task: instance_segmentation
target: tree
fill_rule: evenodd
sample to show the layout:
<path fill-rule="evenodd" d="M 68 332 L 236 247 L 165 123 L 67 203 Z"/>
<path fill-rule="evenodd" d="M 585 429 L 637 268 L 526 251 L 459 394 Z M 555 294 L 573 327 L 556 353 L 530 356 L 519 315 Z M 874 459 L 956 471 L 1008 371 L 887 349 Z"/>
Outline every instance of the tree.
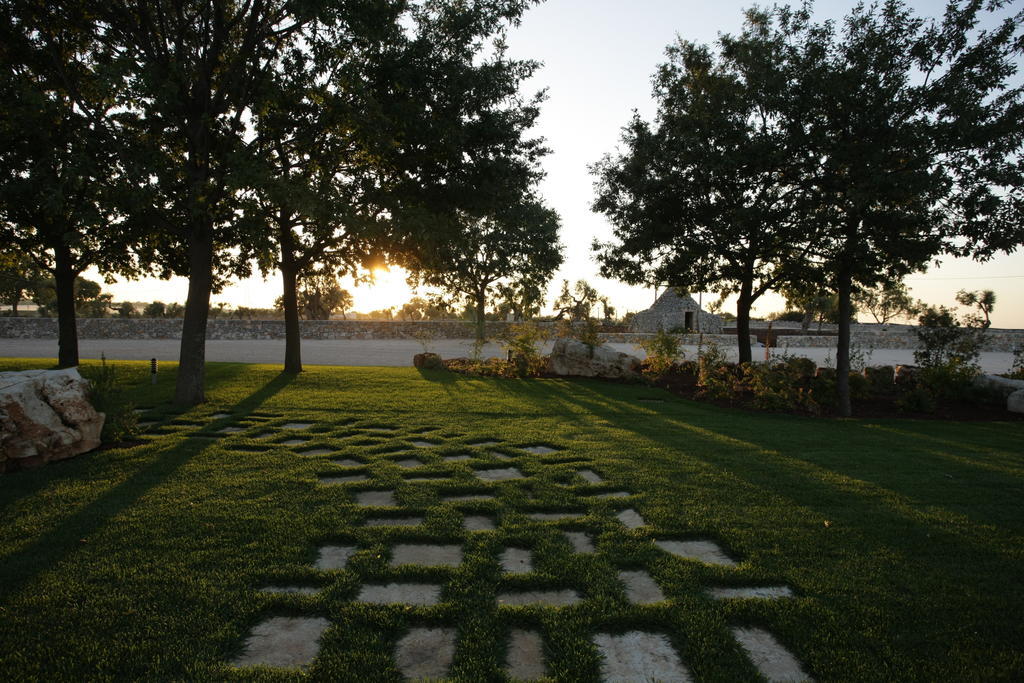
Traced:
<path fill-rule="evenodd" d="M 991 326 L 990 315 L 996 303 L 996 294 L 991 290 L 969 291 L 963 290 L 959 290 L 956 296 L 956 301 L 963 306 L 976 307 L 981 314 L 981 317 L 974 316 L 977 320 L 971 320 L 970 324 L 983 329 L 987 329 Z"/>
<path fill-rule="evenodd" d="M 0 136 L 4 141 L 0 155 L 0 241 L 15 246 L 53 279 L 58 326 L 58 364 L 63 368 L 79 364 L 74 288 L 77 277 L 90 265 L 132 277 L 140 271 L 130 249 L 137 242 L 123 215 L 133 195 L 128 190 L 129 178 L 135 176 L 127 149 L 132 149 L 133 115 L 118 108 L 116 89 L 119 73 L 100 40 L 103 30 L 90 2 L 37 3 L 26 0 L 3 0 L 0 5 L 0 97 L 5 104 L 0 110 Z"/>
<path fill-rule="evenodd" d="M 143 317 L 150 318 L 160 318 L 164 317 L 168 307 L 162 301 L 155 301 L 146 305 L 143 311 Z"/>
<path fill-rule="evenodd" d="M 801 161 L 788 137 L 787 123 L 779 113 L 784 104 L 786 69 L 775 57 L 786 49 L 785 37 L 760 31 L 761 14 L 749 12 L 745 32 L 737 38 L 720 36 L 717 51 L 681 40 L 667 49 L 668 62 L 660 66 L 654 77 L 655 121 L 649 124 L 636 113 L 622 134 L 623 152 L 608 156 L 591 167 L 597 195 L 592 209 L 609 217 L 615 241 L 594 244 L 602 275 L 634 284 L 663 283 L 685 290 L 738 294 L 736 327 L 740 362 L 751 361 L 749 320 L 752 305 L 764 294 L 790 280 L 787 264 L 802 259 L 811 227 L 803 217 L 798 189 L 792 182 Z"/>
<path fill-rule="evenodd" d="M 983 11 L 981 2 L 950 3 L 941 21 L 927 22 L 913 16 L 901 0 L 889 0 L 882 5 L 858 6 L 847 17 L 839 33 L 832 24 L 814 25 L 805 16 L 778 9 L 762 18 L 763 29 L 788 36 L 794 48 L 780 53 L 780 61 L 790 64 L 794 78 L 783 86 L 795 95 L 788 100 L 788 126 L 805 162 L 800 182 L 814 221 L 822 230 L 804 276 L 824 283 L 838 294 L 840 311 L 837 362 L 839 414 L 850 415 L 849 378 L 850 320 L 855 292 L 924 268 L 933 257 L 945 252 L 985 259 L 999 251 L 1011 251 L 1024 241 L 1022 189 L 1022 87 L 1010 87 L 1024 43 L 1020 37 L 1021 14 L 1004 18 L 993 30 L 978 30 Z M 989 3 L 988 10 L 998 10 L 1004 3 Z"/>
<path fill-rule="evenodd" d="M 0 302 L 11 307 L 11 317 L 18 317 L 18 305 L 24 299 L 28 298 L 37 286 L 42 275 L 32 260 L 24 254 L 14 251 L 0 253 Z"/>
<path fill-rule="evenodd" d="M 556 320 L 567 319 L 571 322 L 590 320 L 593 307 L 600 301 L 600 294 L 584 280 L 578 280 L 570 291 L 569 280 L 563 280 L 561 290 L 554 302 L 554 307 L 556 311 Z"/>
<path fill-rule="evenodd" d="M 499 285 L 517 282 L 521 286 L 541 288 L 562 263 L 561 246 L 558 241 L 559 220 L 556 214 L 532 197 L 525 197 L 519 204 L 508 207 L 494 214 L 481 217 L 464 214 L 460 215 L 462 228 L 459 239 L 436 242 L 419 254 L 410 256 L 403 265 L 410 269 L 414 283 L 439 288 L 454 298 L 464 300 L 472 306 L 477 340 L 485 339 L 486 304 L 497 294 Z"/>
<path fill-rule="evenodd" d="M 389 259 L 415 261 L 432 244 L 458 239 L 459 222 L 448 218 L 458 212 L 489 210 L 516 194 L 535 177 L 534 163 L 541 150 L 537 142 L 522 137 L 537 115 L 536 102 L 522 103 L 515 91 L 536 65 L 506 58 L 501 33 L 507 24 L 516 20 L 528 3 L 472 4 L 448 1 L 396 6 L 365 21 L 331 27 L 285 50 L 253 118 L 255 141 L 245 208 L 254 228 L 262 271 L 281 271 L 286 333 L 285 371 L 301 371 L 296 283 L 316 268 L 354 276 Z"/>
<path fill-rule="evenodd" d="M 901 282 L 886 282 L 874 288 L 862 288 L 853 297 L 854 304 L 871 314 L 877 324 L 885 324 L 897 317 L 910 317 L 918 315 L 921 311 L 921 304 L 912 299 L 905 284 Z"/>
<path fill-rule="evenodd" d="M 328 320 L 335 311 L 347 310 L 351 307 L 353 299 L 351 294 L 340 287 L 336 278 L 333 274 L 320 271 L 303 278 L 299 292 L 299 309 L 306 320 Z"/>
<path fill-rule="evenodd" d="M 505 309 L 505 314 L 502 319 L 510 312 L 515 322 L 521 322 L 535 317 L 539 315 L 544 304 L 545 298 L 544 284 L 533 280 L 520 279 L 499 283 L 497 287 L 499 306 Z"/>

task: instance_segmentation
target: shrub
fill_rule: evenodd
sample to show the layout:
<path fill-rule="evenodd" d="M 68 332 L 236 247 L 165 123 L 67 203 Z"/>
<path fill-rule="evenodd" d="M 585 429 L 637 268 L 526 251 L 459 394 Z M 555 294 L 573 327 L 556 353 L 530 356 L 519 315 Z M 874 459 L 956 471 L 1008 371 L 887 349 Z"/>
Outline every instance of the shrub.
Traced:
<path fill-rule="evenodd" d="M 683 354 L 682 345 L 679 337 L 659 330 L 653 337 L 644 340 L 638 344 L 646 353 L 647 359 L 644 369 L 645 374 L 652 377 L 658 377 L 668 372 L 678 360 L 682 360 Z"/>
<path fill-rule="evenodd" d="M 780 361 L 756 364 L 746 364 L 742 366 L 744 383 L 747 389 L 752 393 L 754 405 L 759 409 L 778 411 L 796 411 L 816 414 L 820 412 L 820 406 L 813 396 L 811 389 L 811 379 L 814 371 L 809 372 L 805 363 L 794 361 L 802 361 L 807 359 L 790 359 L 784 358 Z"/>
<path fill-rule="evenodd" d="M 984 328 L 970 325 L 964 327 L 949 308 L 942 307 L 927 307 L 919 318 L 919 325 L 916 331 L 920 346 L 914 353 L 915 362 L 922 367 L 936 367 L 954 363 L 961 366 L 971 366 L 976 364 L 984 339 Z"/>
<path fill-rule="evenodd" d="M 727 364 L 727 357 L 717 344 L 710 342 L 705 346 L 698 359 L 698 378 L 699 396 L 703 398 L 732 401 L 741 388 L 735 368 Z"/>
<path fill-rule="evenodd" d="M 139 431 L 138 418 L 131 403 L 124 403 L 119 400 L 121 394 L 118 386 L 116 370 L 113 364 L 107 364 L 102 355 L 100 368 L 82 367 L 81 374 L 90 382 L 88 397 L 94 408 L 99 412 L 105 413 L 105 420 L 100 439 L 105 443 L 114 443 L 126 440 L 137 435 Z"/>
<path fill-rule="evenodd" d="M 546 331 L 533 323 L 523 323 L 510 327 L 505 333 L 503 339 L 503 345 L 510 357 L 510 369 L 517 377 L 536 376 L 544 369 L 545 361 L 538 345 L 548 340 L 548 335 Z"/>

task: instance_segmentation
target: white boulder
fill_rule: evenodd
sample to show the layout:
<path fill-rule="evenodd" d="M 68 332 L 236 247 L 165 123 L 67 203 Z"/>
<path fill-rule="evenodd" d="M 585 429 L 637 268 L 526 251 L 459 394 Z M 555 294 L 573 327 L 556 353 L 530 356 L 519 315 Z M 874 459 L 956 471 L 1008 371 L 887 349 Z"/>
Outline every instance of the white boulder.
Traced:
<path fill-rule="evenodd" d="M 1020 413 L 1024 413 L 1024 389 L 1013 391 L 1007 398 L 1007 410 L 1011 412 Z"/>
<path fill-rule="evenodd" d="M 61 370 L 38 370 L 0 373 L 0 472 L 40 466 L 50 461 L 72 457 L 99 447 L 105 415 L 96 412 L 88 399 L 88 381 L 82 378 L 75 367 Z"/>
<path fill-rule="evenodd" d="M 554 375 L 612 378 L 634 378 L 640 376 L 641 362 L 637 357 L 600 346 L 592 347 L 573 339 L 563 338 L 556 341 L 548 361 L 548 371 Z"/>

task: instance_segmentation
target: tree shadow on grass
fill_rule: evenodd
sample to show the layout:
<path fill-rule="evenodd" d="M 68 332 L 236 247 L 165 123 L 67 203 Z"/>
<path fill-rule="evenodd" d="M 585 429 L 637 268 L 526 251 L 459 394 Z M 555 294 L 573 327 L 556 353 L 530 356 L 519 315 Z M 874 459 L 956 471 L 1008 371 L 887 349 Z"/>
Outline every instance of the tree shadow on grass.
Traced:
<path fill-rule="evenodd" d="M 0 601 L 6 601 L 30 580 L 54 566 L 77 548 L 108 521 L 137 502 L 148 492 L 165 481 L 187 462 L 202 453 L 214 442 L 208 434 L 194 434 L 161 451 L 159 441 L 151 446 L 156 452 L 133 473 L 69 515 L 50 522 L 51 529 L 11 554 L 0 558 Z M 241 417 L 255 410 L 294 380 L 295 376 L 282 373 L 236 404 L 237 414 Z M 46 470 L 35 473 L 41 479 L 36 485 L 20 488 L 18 500 L 31 495 L 42 486 L 53 482 L 57 478 L 45 476 Z M 73 478 L 84 470 L 66 470 L 63 478 Z"/>
<path fill-rule="evenodd" d="M 1006 525 L 1022 516 L 1016 510 L 1022 480 L 1009 471 L 996 472 L 985 466 L 937 456 L 932 450 L 908 440 L 897 445 L 891 435 L 871 428 L 871 424 L 849 421 L 821 421 L 766 414 L 762 415 L 719 409 L 668 404 L 667 414 L 623 402 L 610 386 L 578 383 L 549 387 L 555 396 L 614 420 L 614 424 L 652 442 L 686 454 L 789 503 L 823 511 L 843 509 L 855 525 L 904 527 L 909 523 L 920 528 L 922 536 L 953 534 L 965 548 L 1006 559 L 1007 554 L 978 539 L 970 525 L 951 524 L 949 517 L 961 517 L 977 525 L 993 525 L 1001 535 L 1013 532 Z M 942 476 L 932 476 L 926 486 L 920 482 L 921 473 L 933 474 L 939 468 Z M 954 509 L 949 500 L 964 501 Z"/>

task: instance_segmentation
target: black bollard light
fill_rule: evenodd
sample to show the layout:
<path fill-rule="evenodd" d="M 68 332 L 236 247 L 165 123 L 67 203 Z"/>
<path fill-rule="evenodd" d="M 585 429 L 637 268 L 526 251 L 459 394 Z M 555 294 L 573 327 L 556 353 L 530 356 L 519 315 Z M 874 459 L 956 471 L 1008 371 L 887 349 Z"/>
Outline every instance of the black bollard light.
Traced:
<path fill-rule="evenodd" d="M 157 382 L 157 359 L 152 357 L 151 362 L 151 384 L 155 385 Z"/>

